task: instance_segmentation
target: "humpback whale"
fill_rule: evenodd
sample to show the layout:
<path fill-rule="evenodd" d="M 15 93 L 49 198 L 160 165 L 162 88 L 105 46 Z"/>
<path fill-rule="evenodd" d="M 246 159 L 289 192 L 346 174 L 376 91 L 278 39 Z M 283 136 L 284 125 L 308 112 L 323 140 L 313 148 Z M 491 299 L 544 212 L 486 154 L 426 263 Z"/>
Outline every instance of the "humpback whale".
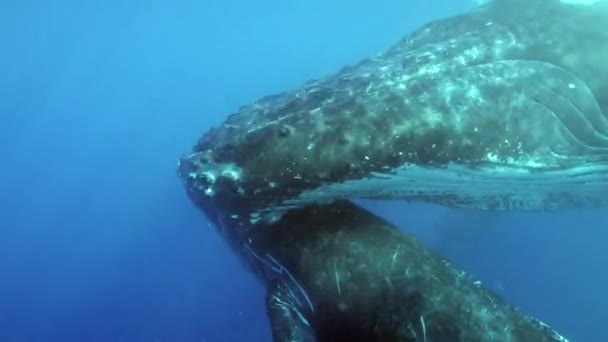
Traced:
<path fill-rule="evenodd" d="M 332 203 L 289 210 L 280 220 L 251 234 L 247 247 L 251 266 L 256 270 L 268 287 L 267 306 L 274 341 L 364 342 L 379 341 L 432 342 L 510 341 L 515 342 L 564 342 L 568 340 L 543 322 L 526 315 L 487 289 L 471 276 L 458 269 L 410 236 L 403 233 L 389 223 L 348 201 L 337 201 Z"/>
<path fill-rule="evenodd" d="M 608 180 L 608 70 L 604 61 L 608 54 L 608 35 L 600 26 L 607 17 L 606 0 L 585 7 L 552 0 L 495 0 L 465 14 L 433 22 L 408 35 L 385 53 L 289 92 L 266 97 L 233 113 L 221 126 L 207 132 L 178 164 L 178 172 L 193 203 L 200 208 L 250 269 L 262 280 L 268 290 L 267 307 L 275 342 L 336 341 L 466 342 L 473 341 L 555 342 L 568 340 L 545 324 L 526 315 L 431 250 L 382 219 L 348 201 L 352 197 L 411 199 L 481 209 L 537 209 L 605 205 Z"/>
<path fill-rule="evenodd" d="M 188 155 L 179 160 L 179 171 L 188 188 L 202 196 L 198 199 L 210 206 L 232 207 L 234 216 L 245 207 L 253 220 L 276 220 L 287 209 L 349 197 L 418 200 L 453 206 L 492 210 L 552 210 L 561 208 L 598 207 L 608 205 L 608 32 L 603 24 L 608 20 L 607 0 L 584 5 L 552 0 L 496 0 L 484 4 L 470 12 L 432 22 L 409 34 L 385 52 L 322 79 L 310 81 L 299 88 L 262 98 L 230 115 L 221 125 L 205 132 Z"/>

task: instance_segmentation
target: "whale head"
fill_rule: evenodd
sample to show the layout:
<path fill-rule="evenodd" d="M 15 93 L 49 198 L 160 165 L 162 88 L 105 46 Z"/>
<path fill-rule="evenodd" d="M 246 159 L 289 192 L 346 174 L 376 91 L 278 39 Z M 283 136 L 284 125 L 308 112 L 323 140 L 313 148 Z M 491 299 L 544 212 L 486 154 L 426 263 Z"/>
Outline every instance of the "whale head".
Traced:
<path fill-rule="evenodd" d="M 419 200 L 454 206 L 487 209 L 540 210 L 608 205 L 608 96 L 608 37 L 599 19 L 608 19 L 608 13 L 549 0 L 533 2 L 525 11 L 508 8 L 505 0 L 493 2 L 471 13 L 431 23 L 407 36 L 386 52 L 320 80 L 311 81 L 295 90 L 263 98 L 230 115 L 223 124 L 205 133 L 190 153 L 180 161 L 179 172 L 192 196 L 205 207 L 227 210 L 231 216 L 253 215 L 252 220 L 279 215 L 282 210 L 314 203 L 354 197 Z"/>

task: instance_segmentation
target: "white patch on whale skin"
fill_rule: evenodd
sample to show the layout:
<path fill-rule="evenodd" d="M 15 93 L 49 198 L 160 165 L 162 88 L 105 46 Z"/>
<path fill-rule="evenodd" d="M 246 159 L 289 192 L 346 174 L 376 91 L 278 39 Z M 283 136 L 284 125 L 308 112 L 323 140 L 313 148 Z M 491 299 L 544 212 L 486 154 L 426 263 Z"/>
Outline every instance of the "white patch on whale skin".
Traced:
<path fill-rule="evenodd" d="M 375 173 L 368 178 L 331 184 L 303 193 L 297 197 L 286 201 L 279 207 L 269 208 L 268 212 L 303 206 L 314 202 L 321 203 L 346 198 L 374 198 L 428 201 L 453 206 L 468 207 L 485 210 L 520 210 L 541 211 L 572 208 L 608 206 L 608 164 L 587 164 L 567 169 L 535 170 L 531 168 L 520 168 L 489 164 L 485 166 L 474 167 L 452 164 L 445 167 L 424 167 L 416 165 L 408 165 L 395 170 L 390 173 Z"/>

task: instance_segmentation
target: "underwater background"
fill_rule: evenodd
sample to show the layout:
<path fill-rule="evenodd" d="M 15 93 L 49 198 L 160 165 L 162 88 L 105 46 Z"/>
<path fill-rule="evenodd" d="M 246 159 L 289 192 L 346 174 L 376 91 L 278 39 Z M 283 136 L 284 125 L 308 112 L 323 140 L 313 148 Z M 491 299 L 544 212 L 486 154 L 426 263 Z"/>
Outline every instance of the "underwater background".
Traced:
<path fill-rule="evenodd" d="M 5 0 L 0 2 L 0 319 L 0 342 L 43 341 L 171 341 L 271 341 L 262 287 L 241 264 L 187 198 L 176 172 L 176 163 L 202 132 L 223 120 L 226 115 L 264 95 L 290 89 L 382 51 L 425 22 L 471 8 L 472 0 L 334 0 L 282 0 L 133 1 Z M 419 203 L 364 201 L 364 205 L 421 239 L 528 313 L 553 326 L 572 341 L 607 342 L 608 275 L 607 210 L 548 213 L 485 213 L 450 209 Z"/>

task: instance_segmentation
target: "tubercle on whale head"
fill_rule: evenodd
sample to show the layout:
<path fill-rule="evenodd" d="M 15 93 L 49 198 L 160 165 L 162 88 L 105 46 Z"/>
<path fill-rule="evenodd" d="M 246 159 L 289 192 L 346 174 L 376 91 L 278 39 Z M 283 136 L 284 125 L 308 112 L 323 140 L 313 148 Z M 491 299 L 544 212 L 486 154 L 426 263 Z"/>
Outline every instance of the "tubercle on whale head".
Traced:
<path fill-rule="evenodd" d="M 233 225 L 237 224 L 241 225 L 240 221 L 255 224 L 261 221 L 273 221 L 280 209 L 261 211 L 259 210 L 277 204 L 275 200 L 282 197 L 282 190 L 277 183 L 266 179 L 260 179 L 256 177 L 248 177 L 247 171 L 232 161 L 228 162 L 219 162 L 214 155 L 214 150 L 209 150 L 194 152 L 184 156 L 178 161 L 177 173 L 181 179 L 192 202 L 200 209 L 216 224 L 220 219 Z"/>
<path fill-rule="evenodd" d="M 212 225 L 224 234 L 235 234 L 236 230 L 232 227 L 229 229 L 224 229 L 230 219 L 237 216 L 238 209 L 241 205 L 242 199 L 238 198 L 240 177 L 242 176 L 238 167 L 230 164 L 223 164 L 215 162 L 212 157 L 210 151 L 204 151 L 202 152 L 196 152 L 183 156 L 178 162 L 177 172 L 184 185 L 187 195 L 197 208 L 203 212 Z M 229 242 L 234 239 L 228 238 Z"/>
<path fill-rule="evenodd" d="M 214 161 L 210 151 L 204 151 L 202 152 L 195 152 L 181 158 L 178 162 L 178 173 L 189 189 L 196 190 L 209 197 L 217 197 L 230 196 L 236 194 L 241 194 L 245 191 L 239 186 L 242 180 L 242 171 L 239 167 L 232 163 L 219 163 Z"/>

